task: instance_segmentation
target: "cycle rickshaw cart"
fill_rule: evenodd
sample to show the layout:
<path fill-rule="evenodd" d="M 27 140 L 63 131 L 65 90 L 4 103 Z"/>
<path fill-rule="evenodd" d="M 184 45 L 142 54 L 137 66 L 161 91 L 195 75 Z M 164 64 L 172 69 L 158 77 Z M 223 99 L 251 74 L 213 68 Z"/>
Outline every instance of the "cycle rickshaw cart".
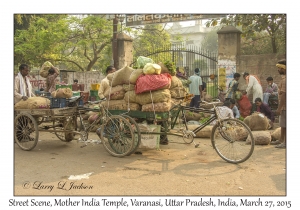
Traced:
<path fill-rule="evenodd" d="M 77 125 L 77 121 L 79 118 L 82 125 L 81 111 L 83 107 L 78 106 L 81 97 L 68 101 L 68 107 L 47 109 L 15 109 L 14 130 L 14 137 L 15 141 L 21 149 L 29 151 L 31 150 L 37 145 L 39 137 L 39 132 L 47 132 L 54 133 L 62 142 L 69 142 L 73 140 L 76 135 L 80 135 L 80 138 L 86 143 L 88 130 L 84 127 L 79 129 Z M 94 125 L 99 122 L 101 122 L 101 126 L 97 125 L 99 127 L 105 127 L 105 130 L 110 137 L 112 137 L 112 144 L 120 144 L 123 148 L 118 150 L 121 156 L 127 155 L 133 148 L 134 130 L 128 120 L 121 116 L 112 116 L 102 108 L 94 111 L 100 111 L 101 115 Z M 99 132 L 99 136 L 106 136 L 102 134 L 104 129 Z M 104 141 L 104 147 L 107 149 L 106 145 L 107 141 Z"/>
<path fill-rule="evenodd" d="M 245 123 L 239 120 L 227 118 L 226 119 L 222 118 L 216 105 L 220 102 L 213 102 L 211 103 L 203 102 L 214 107 L 212 108 L 202 108 L 194 109 L 194 111 L 210 114 L 211 116 L 207 121 L 193 130 L 188 129 L 185 111 L 190 111 L 190 107 L 184 106 L 180 103 L 174 106 L 167 112 L 150 112 L 118 110 L 109 110 L 110 113 L 114 115 L 120 115 L 126 117 L 150 121 L 161 125 L 161 132 L 140 132 L 138 126 L 135 122 L 135 145 L 130 154 L 138 148 L 141 134 L 158 134 L 162 140 L 169 135 L 173 135 L 182 137 L 184 142 L 189 144 L 194 143 L 195 147 L 200 146 L 194 142 L 195 134 L 213 122 L 215 122 L 211 134 L 211 141 L 213 148 L 221 158 L 230 163 L 240 163 L 249 159 L 253 152 L 255 143 L 251 130 Z M 177 120 L 180 117 L 183 122 L 183 127 L 174 130 Z M 114 153 L 119 153 L 116 149 Z"/>

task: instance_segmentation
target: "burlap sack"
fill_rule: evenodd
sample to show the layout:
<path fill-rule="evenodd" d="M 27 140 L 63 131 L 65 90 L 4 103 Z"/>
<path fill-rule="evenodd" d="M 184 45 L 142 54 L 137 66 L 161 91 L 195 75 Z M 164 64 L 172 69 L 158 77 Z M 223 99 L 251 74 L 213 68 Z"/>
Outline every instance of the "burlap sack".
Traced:
<path fill-rule="evenodd" d="M 15 109 L 41 109 L 50 108 L 50 100 L 46 98 L 42 97 L 31 97 L 24 101 L 22 100 L 15 104 Z"/>
<path fill-rule="evenodd" d="M 51 97 L 56 98 L 56 90 L 52 92 L 51 93 Z"/>
<path fill-rule="evenodd" d="M 134 70 L 134 69 L 128 66 L 125 66 L 125 67 L 111 74 L 109 74 L 108 73 L 107 78 L 110 82 L 110 85 L 113 86 L 113 87 L 118 85 L 129 84 L 129 79 L 131 74 Z"/>
<path fill-rule="evenodd" d="M 101 103 L 104 107 L 110 110 L 128 110 L 128 105 L 130 110 L 141 110 L 141 106 L 139 104 L 135 103 L 129 103 L 129 106 L 128 103 L 124 100 L 113 100 L 109 101 L 105 101 Z"/>
<path fill-rule="evenodd" d="M 158 90 L 147 93 L 135 94 L 135 91 L 129 91 L 125 93 L 125 97 L 124 98 L 126 102 L 135 103 L 137 103 L 141 105 L 149 104 L 153 102 L 153 103 L 166 102 L 171 100 L 171 96 L 170 91 L 169 89 L 164 89 L 162 90 Z"/>
<path fill-rule="evenodd" d="M 204 101 L 209 102 L 213 101 L 212 100 L 212 96 L 210 95 L 206 92 L 202 92 L 203 96 L 204 97 L 200 97 L 204 99 Z"/>
<path fill-rule="evenodd" d="M 161 62 L 157 62 L 159 63 L 157 64 L 161 66 L 161 73 L 169 73 L 170 74 L 171 73 L 167 67 Z"/>
<path fill-rule="evenodd" d="M 186 112 L 185 117 L 187 121 L 199 121 L 202 116 L 202 114 L 198 113 L 190 112 Z"/>
<path fill-rule="evenodd" d="M 171 101 L 171 107 L 173 107 L 179 104 L 183 105 L 184 106 L 187 104 L 184 102 L 182 101 L 184 100 L 173 98 L 172 97 L 170 103 Z"/>
<path fill-rule="evenodd" d="M 126 92 L 131 90 L 135 90 L 135 85 L 133 84 L 123 84 L 123 88 Z"/>
<path fill-rule="evenodd" d="M 248 116 L 244 119 L 244 123 L 252 130 L 250 131 L 263 131 L 268 129 L 269 127 L 269 122 L 268 118 L 261 113 L 256 112 L 249 116 Z"/>
<path fill-rule="evenodd" d="M 255 145 L 266 145 L 270 144 L 271 140 L 271 136 L 270 132 L 266 131 L 254 131 L 252 132 L 255 143 Z M 246 144 L 250 144 L 250 136 L 249 136 L 246 141 Z"/>
<path fill-rule="evenodd" d="M 211 136 L 211 134 L 213 126 L 207 126 L 203 128 L 203 129 L 196 133 L 196 137 L 199 138 L 210 138 Z M 198 127 L 200 126 L 198 125 L 187 125 L 189 130 L 193 130 L 197 128 Z"/>
<path fill-rule="evenodd" d="M 136 84 L 136 82 L 139 77 L 139 76 L 143 75 L 143 69 L 134 69 L 134 70 L 131 74 L 129 80 L 130 83 L 132 84 Z"/>
<path fill-rule="evenodd" d="M 247 130 L 243 127 L 241 127 L 235 126 L 237 127 L 232 127 L 226 130 L 226 134 L 232 138 L 233 140 L 240 141 L 246 141 L 246 138 L 247 140 L 249 134 Z M 223 138 L 219 132 L 217 131 L 216 130 L 215 137 L 218 138 Z"/>
<path fill-rule="evenodd" d="M 56 68 L 58 70 L 58 74 L 60 72 L 59 69 L 53 66 L 52 63 L 51 63 L 48 61 L 46 61 L 42 66 L 40 71 L 39 73 L 42 77 L 47 78 L 49 69 L 52 67 Z"/>
<path fill-rule="evenodd" d="M 176 87 L 171 89 L 170 88 L 170 93 L 172 98 L 181 98 L 187 95 L 188 94 L 185 88 L 181 87 Z"/>
<path fill-rule="evenodd" d="M 280 127 L 276 129 L 271 133 L 271 136 L 272 140 L 280 140 L 281 138 L 281 128 Z"/>
<path fill-rule="evenodd" d="M 14 107 L 16 109 L 28 109 L 28 100 L 24 101 L 25 100 L 21 100 L 15 104 Z"/>
<path fill-rule="evenodd" d="M 170 102 L 165 102 L 146 104 L 142 106 L 142 111 L 149 112 L 153 111 L 158 112 L 166 112 L 170 110 L 171 106 L 171 102 L 169 101 Z"/>
<path fill-rule="evenodd" d="M 208 109 L 212 109 L 213 107 L 213 105 L 211 104 L 200 103 L 200 108 Z M 222 106 L 223 104 L 223 102 L 219 102 L 214 104 L 216 105 L 214 106 Z"/>
<path fill-rule="evenodd" d="M 118 85 L 114 87 L 110 87 L 105 90 L 104 95 L 107 99 L 114 100 L 119 100 L 124 98 L 125 94 L 125 90 L 124 90 L 122 85 Z"/>
<path fill-rule="evenodd" d="M 179 80 L 176 76 L 172 76 L 171 85 L 170 89 L 172 89 L 176 87 L 183 87 L 183 85 L 180 79 Z"/>
<path fill-rule="evenodd" d="M 55 95 L 56 97 L 54 98 L 71 98 L 73 95 L 73 93 L 71 89 L 69 88 L 60 88 L 56 90 L 56 95 Z"/>

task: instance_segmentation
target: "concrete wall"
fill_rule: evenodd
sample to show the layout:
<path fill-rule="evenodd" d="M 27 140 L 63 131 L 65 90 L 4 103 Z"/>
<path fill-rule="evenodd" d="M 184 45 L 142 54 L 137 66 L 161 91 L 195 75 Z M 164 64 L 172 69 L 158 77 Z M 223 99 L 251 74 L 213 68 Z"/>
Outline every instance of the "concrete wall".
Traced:
<path fill-rule="evenodd" d="M 238 56 L 237 61 L 237 72 L 241 74 L 245 72 L 247 72 L 250 74 L 254 74 L 256 75 L 260 78 L 262 85 L 264 91 L 267 85 L 266 78 L 270 76 L 273 77 L 275 83 L 278 84 L 281 78 L 277 70 L 276 64 L 278 60 L 282 59 L 287 57 L 285 55 L 273 54 L 265 54 L 261 55 L 244 55 Z M 239 81 L 239 88 L 243 90 L 246 89 L 246 85 L 245 80 L 241 77 Z"/>
<path fill-rule="evenodd" d="M 219 73 L 218 77 L 218 81 L 219 85 L 223 90 L 227 90 L 229 83 L 233 78 L 234 73 L 236 73 L 237 69 L 236 70 L 237 62 L 237 57 L 240 53 L 240 37 L 241 31 L 232 26 L 226 26 L 221 29 L 217 32 L 218 36 L 218 66 L 219 72 L 225 69 L 226 73 L 225 77 L 220 75 Z"/>

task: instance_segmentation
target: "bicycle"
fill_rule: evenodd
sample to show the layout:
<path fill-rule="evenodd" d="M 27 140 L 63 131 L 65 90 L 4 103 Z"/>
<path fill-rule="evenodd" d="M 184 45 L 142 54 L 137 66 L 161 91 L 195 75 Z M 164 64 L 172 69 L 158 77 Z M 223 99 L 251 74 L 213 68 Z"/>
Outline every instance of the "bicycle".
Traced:
<path fill-rule="evenodd" d="M 79 120 L 79 125 L 76 127 L 81 134 L 81 139 L 87 146 L 88 135 L 95 127 L 97 128 L 96 133 L 101 140 L 104 147 L 108 153 L 116 157 L 123 157 L 133 153 L 137 145 L 137 141 L 140 141 L 140 137 L 138 140 L 135 133 L 136 129 L 132 125 L 134 120 L 128 116 L 113 115 L 108 112 L 100 102 L 107 100 L 103 99 L 98 101 L 89 101 L 88 104 L 99 104 L 99 109 L 94 109 L 87 107 L 81 106 L 83 107 L 78 106 L 78 102 L 81 98 L 81 97 L 73 99 L 69 102 L 69 106 L 77 106 L 77 111 L 75 114 L 78 122 Z M 97 112 L 98 114 L 92 123 L 85 123 L 82 115 L 89 111 Z"/>
<path fill-rule="evenodd" d="M 201 130 L 215 121 L 215 124 L 212 129 L 211 138 L 211 142 L 213 147 L 216 151 L 219 156 L 224 160 L 231 163 L 240 163 L 245 161 L 250 158 L 254 150 L 255 142 L 251 131 L 249 127 L 243 122 L 239 120 L 230 118 L 223 119 L 220 115 L 219 110 L 215 104 L 220 102 L 214 102 L 210 103 L 203 101 L 203 103 L 207 104 L 212 106 L 212 109 L 207 109 L 201 108 L 193 109 L 193 111 L 206 113 L 211 114 L 210 118 L 204 123 L 199 126 L 193 130 L 189 130 L 187 124 L 185 111 L 187 110 L 191 111 L 190 107 L 182 106 L 182 102 L 174 107 L 170 110 L 171 120 L 171 128 L 173 129 L 180 113 L 182 114 L 182 118 L 185 128 L 186 129 L 179 129 L 181 135 L 170 133 L 168 133 L 168 129 L 165 130 L 165 137 L 168 134 L 182 136 L 184 141 L 187 143 L 193 143 L 197 132 L 201 131 Z M 245 141 L 248 138 L 249 139 L 247 144 Z M 194 143 L 196 148 L 198 145 Z"/>

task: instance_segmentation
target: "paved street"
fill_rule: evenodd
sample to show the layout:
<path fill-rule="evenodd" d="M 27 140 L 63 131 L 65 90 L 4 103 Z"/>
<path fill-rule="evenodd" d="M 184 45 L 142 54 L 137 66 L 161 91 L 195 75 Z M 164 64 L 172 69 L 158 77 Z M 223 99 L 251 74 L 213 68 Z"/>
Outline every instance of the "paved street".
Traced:
<path fill-rule="evenodd" d="M 82 144 L 75 141 L 67 143 L 61 141 L 53 134 L 40 132 L 40 140 L 35 148 L 31 151 L 22 151 L 16 143 L 14 147 L 15 159 L 15 169 L 14 173 L 15 195 L 91 195 L 95 196 L 106 195 L 199 195 L 221 196 L 238 195 L 269 195 L 286 196 L 286 149 L 275 149 L 273 145 L 256 146 L 253 154 L 249 160 L 240 164 L 230 164 L 221 159 L 213 149 L 209 139 L 195 139 L 201 145 L 196 149 L 193 144 L 184 144 L 181 138 L 169 136 L 170 145 L 161 145 L 159 150 L 140 150 L 143 154 L 134 154 L 119 159 L 108 154 L 102 144 L 89 143 L 86 147 L 81 148 Z M 67 179 L 72 175 L 81 175 L 86 174 L 88 178 L 74 181 Z M 98 140 L 97 136 L 93 134 L 88 138 Z"/>

